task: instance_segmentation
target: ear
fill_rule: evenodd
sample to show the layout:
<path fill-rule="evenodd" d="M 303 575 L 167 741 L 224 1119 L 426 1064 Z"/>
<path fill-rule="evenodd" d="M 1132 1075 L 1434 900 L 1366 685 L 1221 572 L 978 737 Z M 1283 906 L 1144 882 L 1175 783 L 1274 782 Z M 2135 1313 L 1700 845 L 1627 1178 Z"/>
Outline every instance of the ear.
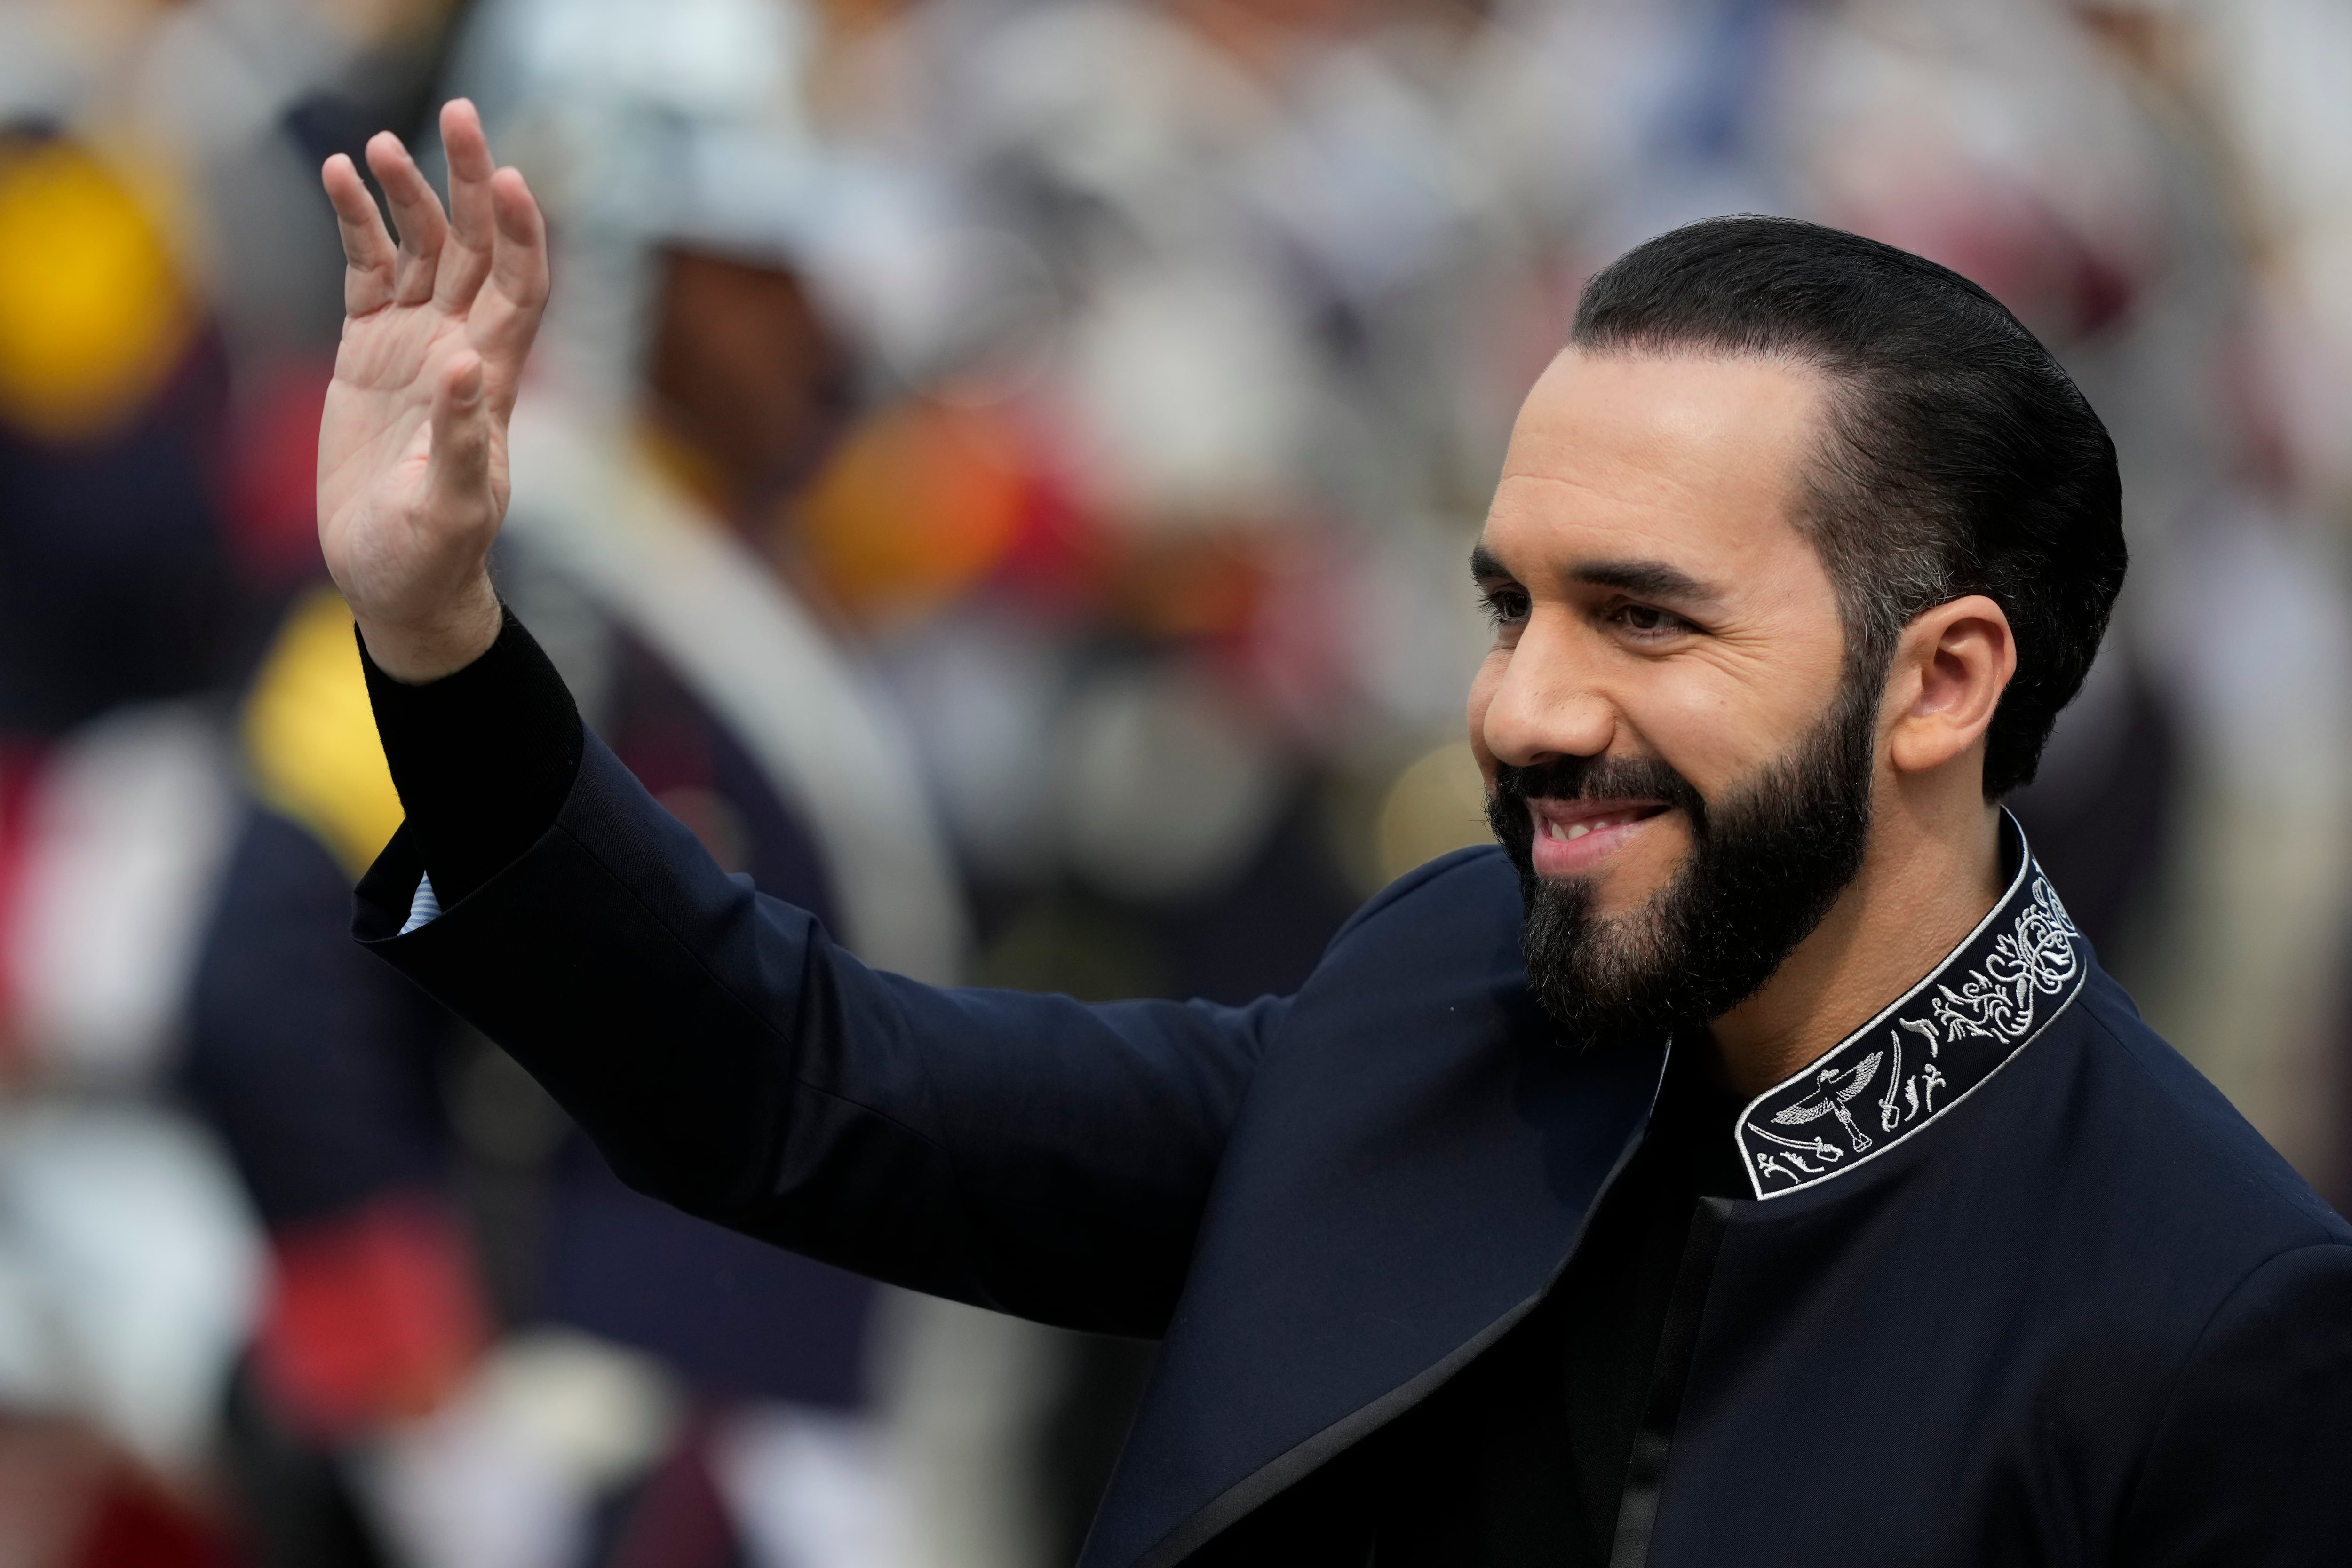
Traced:
<path fill-rule="evenodd" d="M 2014 640 L 2003 610 L 1988 596 L 1971 595 L 1933 607 L 1913 620 L 1899 641 L 1889 679 L 1890 761 L 1899 773 L 1925 773 L 1949 764 L 1979 745 L 2017 665 Z"/>

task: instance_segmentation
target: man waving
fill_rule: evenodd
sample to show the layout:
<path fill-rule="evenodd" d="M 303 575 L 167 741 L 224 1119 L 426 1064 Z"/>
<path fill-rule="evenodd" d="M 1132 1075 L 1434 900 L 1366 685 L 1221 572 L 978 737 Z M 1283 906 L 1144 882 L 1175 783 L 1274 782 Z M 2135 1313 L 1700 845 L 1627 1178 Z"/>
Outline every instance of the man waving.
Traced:
<path fill-rule="evenodd" d="M 2023 782 L 2095 654 L 2125 566 L 2114 452 L 2100 422 L 2040 343 L 1980 287 L 1909 254 L 1782 219 L 1715 219 L 1649 241 L 1592 279 L 1570 339 L 1525 403 L 1472 570 L 1496 624 L 1467 716 L 1501 844 L 1423 866 L 1365 906 L 1298 993 L 1239 1009 L 932 988 L 863 967 L 807 915 L 721 873 L 602 747 L 484 571 L 506 493 L 503 423 L 548 284 L 541 227 L 522 180 L 493 166 L 468 108 L 451 106 L 449 215 L 391 137 L 368 149 L 403 235 L 396 248 L 347 163 L 327 169 L 351 258 L 351 318 L 321 446 L 321 535 L 361 627 L 379 727 L 409 820 L 360 887 L 359 936 L 508 1048 L 572 1110 L 629 1181 L 697 1213 L 878 1278 L 1067 1325 L 1161 1339 L 1160 1367 L 1087 1549 L 1087 1564 L 2314 1563 L 2341 1560 L 2332 1491 L 2352 1469 L 2352 1231 L 2158 1039 L 2099 967 L 1999 800 Z"/>

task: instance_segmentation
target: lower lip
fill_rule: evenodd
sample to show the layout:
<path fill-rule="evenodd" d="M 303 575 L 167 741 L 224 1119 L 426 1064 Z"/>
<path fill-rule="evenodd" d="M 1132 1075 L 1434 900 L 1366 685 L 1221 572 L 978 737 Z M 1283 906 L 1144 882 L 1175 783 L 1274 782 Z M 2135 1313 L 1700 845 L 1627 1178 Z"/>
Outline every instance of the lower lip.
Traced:
<path fill-rule="evenodd" d="M 1570 877 L 1592 873 L 1601 862 L 1665 814 L 1662 812 L 1593 831 L 1571 840 L 1559 840 L 1547 835 L 1541 817 L 1536 818 L 1537 830 L 1532 847 L 1533 866 L 1538 874 L 1548 877 Z"/>

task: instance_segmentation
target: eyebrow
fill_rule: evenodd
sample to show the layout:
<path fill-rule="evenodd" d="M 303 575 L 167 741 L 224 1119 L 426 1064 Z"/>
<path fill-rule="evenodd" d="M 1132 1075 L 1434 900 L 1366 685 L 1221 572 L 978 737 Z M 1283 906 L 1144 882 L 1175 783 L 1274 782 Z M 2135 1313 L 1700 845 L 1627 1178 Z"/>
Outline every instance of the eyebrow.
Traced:
<path fill-rule="evenodd" d="M 1610 588 L 1645 598 L 1664 599 L 1689 605 L 1714 605 L 1721 602 L 1722 591 L 1663 561 L 1635 559 L 1588 561 L 1569 570 L 1570 580 L 1592 586 Z M 1481 542 L 1471 552 L 1469 562 L 1472 576 L 1478 581 L 1516 580 L 1517 575 Z"/>
<path fill-rule="evenodd" d="M 1720 591 L 1666 563 L 1653 560 L 1603 561 L 1580 563 L 1568 573 L 1573 580 L 1595 586 L 1612 588 L 1646 598 L 1658 598 L 1696 604 L 1715 604 L 1722 600 Z"/>

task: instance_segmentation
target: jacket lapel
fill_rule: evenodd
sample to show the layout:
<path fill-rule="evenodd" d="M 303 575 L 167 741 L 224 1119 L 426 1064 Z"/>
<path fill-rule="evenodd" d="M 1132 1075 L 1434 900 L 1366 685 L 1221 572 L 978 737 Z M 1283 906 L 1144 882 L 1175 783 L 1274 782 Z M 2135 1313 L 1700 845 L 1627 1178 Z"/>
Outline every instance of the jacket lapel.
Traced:
<path fill-rule="evenodd" d="M 1467 857 L 1347 933 L 1318 970 L 1259 1071 L 1221 1169 L 1190 1277 L 1130 1440 L 1082 1561 L 1086 1568 L 1173 1563 L 1280 1490 L 1415 1403 L 1530 1309 L 1571 1250 L 1594 1199 L 1645 1126 L 1664 1050 L 1581 1051 L 1563 1046 L 1528 997 L 1518 950 L 1519 894 L 1507 863 L 1492 852 Z"/>

